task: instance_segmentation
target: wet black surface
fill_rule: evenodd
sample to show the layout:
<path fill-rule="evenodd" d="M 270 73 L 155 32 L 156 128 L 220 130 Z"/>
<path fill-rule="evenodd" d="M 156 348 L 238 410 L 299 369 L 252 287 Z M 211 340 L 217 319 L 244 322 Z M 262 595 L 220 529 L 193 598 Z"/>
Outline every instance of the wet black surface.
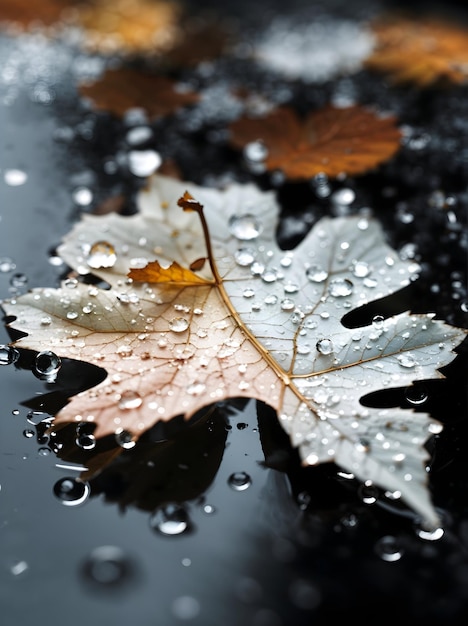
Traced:
<path fill-rule="evenodd" d="M 444 431 L 428 444 L 431 451 L 430 489 L 445 526 L 441 538 L 420 536 L 417 521 L 405 507 L 342 476 L 335 466 L 303 469 L 271 410 L 252 401 L 243 406 L 235 401 L 213 408 L 188 431 L 177 420 L 165 430 L 155 428 L 89 484 L 90 494 L 76 491 L 77 465 L 87 453 L 76 449 L 64 431 L 57 440 L 48 440 L 33 410 L 54 414 L 69 393 L 98 382 L 98 371 L 66 360 L 55 385 L 40 381 L 29 369 L 34 355 L 24 352 L 16 364 L 2 367 L 0 374 L 0 612 L 2 626 L 42 624 L 169 626 L 184 623 L 200 626 L 281 626 L 330 623 L 330 619 L 365 619 L 374 624 L 465 624 L 468 617 L 468 540 L 467 349 L 462 345 L 444 380 L 423 382 L 428 399 L 422 408 L 444 424 Z M 118 122 L 106 113 L 94 114 L 78 96 L 75 80 L 86 60 L 64 44 L 48 58 L 44 41 L 32 45 L 0 36 L 0 199 L 0 257 L 11 259 L 16 267 L 0 272 L 0 298 L 11 297 L 31 287 L 56 286 L 66 268 L 50 263 L 50 255 L 81 212 L 90 211 L 110 194 L 125 193 L 125 211 L 134 211 L 134 196 L 143 181 L 127 171 L 125 138 L 131 121 Z M 242 59 L 225 59 L 202 70 L 183 70 L 180 76 L 198 89 L 235 79 L 277 100 L 284 99 L 303 110 L 322 105 L 334 94 L 349 91 L 362 103 L 377 103 L 413 129 L 413 143 L 406 144 L 395 159 L 375 173 L 332 185 L 353 187 L 357 198 L 350 210 L 373 206 L 392 244 L 422 264 L 422 277 L 401 293 L 378 304 L 379 312 L 432 311 L 451 323 L 467 327 L 467 259 L 468 87 L 457 87 L 443 92 L 389 87 L 382 78 L 360 71 L 354 77 L 309 84 L 285 79 Z M 203 111 L 154 123 L 155 139 L 148 145 L 175 159 L 187 179 L 213 186 L 229 177 L 271 188 L 271 179 L 248 173 L 240 157 L 216 134 L 227 122 Z M 285 249 L 294 246 L 321 215 L 337 213 L 330 200 L 317 198 L 309 185 L 284 185 L 277 190 L 284 210 L 277 238 Z M 251 7 L 249 2 L 228 3 L 225 10 L 243 18 L 250 33 L 259 32 L 275 10 L 293 16 L 295 7 Z M 333 16 L 360 19 L 388 4 L 358 2 L 326 5 Z M 179 535 L 161 535 L 155 509 L 166 500 L 183 506 L 171 509 L 172 529 L 188 528 Z M 403 388 L 366 399 L 372 405 L 410 406 Z M 81 185 L 94 192 L 90 206 L 77 206 L 72 193 Z M 16 168 L 27 173 L 26 183 L 14 186 L 5 183 L 5 171 Z M 350 326 L 372 318 L 373 308 L 348 319 Z M 454 200 L 440 208 L 434 191 Z M 246 489 L 233 490 L 231 475 L 246 472 L 236 480 Z M 0 343 L 11 339 L 1 326 Z M 413 5 L 423 15 L 427 8 L 422 2 Z M 72 507 L 69 503 L 83 495 L 83 502 Z M 60 63 L 50 61 L 60 51 Z"/>

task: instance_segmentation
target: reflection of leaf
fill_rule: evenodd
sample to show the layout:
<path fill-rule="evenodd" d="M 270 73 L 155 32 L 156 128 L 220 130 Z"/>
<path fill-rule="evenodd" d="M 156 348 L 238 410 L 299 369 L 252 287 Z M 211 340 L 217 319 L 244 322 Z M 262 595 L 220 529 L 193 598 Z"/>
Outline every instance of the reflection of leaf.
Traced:
<path fill-rule="evenodd" d="M 179 17 L 180 7 L 177 3 L 166 0 L 90 0 L 89 2 L 79 3 L 76 8 L 75 21 L 84 31 L 84 43 L 88 48 L 103 53 L 137 54 L 146 53 L 154 54 L 171 46 L 177 33 L 177 24 Z"/>
<path fill-rule="evenodd" d="M 226 422 L 220 410 L 207 411 L 194 425 L 186 426 L 166 440 L 153 441 L 152 430 L 147 431 L 140 439 L 134 448 L 122 454 L 115 441 L 105 438 L 98 440 L 94 448 L 87 450 L 76 446 L 75 441 L 77 435 L 75 425 L 67 425 L 57 433 L 58 454 L 63 461 L 87 467 L 89 471 L 83 473 L 81 477 L 85 480 L 90 476 L 93 495 L 104 494 L 109 501 L 118 502 L 121 508 L 133 505 L 150 512 L 166 501 L 183 502 L 201 496 L 207 489 L 213 480 L 219 467 L 224 451 L 227 434 Z"/>
<path fill-rule="evenodd" d="M 399 150 L 401 136 L 394 117 L 377 115 L 369 109 L 357 105 L 346 108 L 337 108 L 329 106 L 310 114 L 302 121 L 291 109 L 284 107 L 276 110 L 262 118 L 243 118 L 231 123 L 231 141 L 234 146 L 241 149 L 251 142 L 260 141 L 264 144 L 268 152 L 264 163 L 268 170 L 282 170 L 287 178 L 292 180 L 309 179 L 320 173 L 335 177 L 342 173 L 352 175 L 364 173 L 391 158 Z"/>
<path fill-rule="evenodd" d="M 408 385 L 417 378 L 442 377 L 439 369 L 453 359 L 453 350 L 467 332 L 434 320 L 432 315 L 403 313 L 361 328 L 348 329 L 339 321 L 349 310 L 398 291 L 416 275 L 418 267 L 401 259 L 386 243 L 378 222 L 357 216 L 321 220 L 293 252 L 284 252 L 274 243 L 278 208 L 273 194 L 261 192 L 253 185 L 233 185 L 222 193 L 154 175 L 151 186 L 140 195 L 140 213 L 129 217 L 84 215 L 58 250 L 67 265 L 82 274 L 88 269 L 110 287 L 105 290 L 79 282 L 72 290 L 65 282 L 60 289 L 36 289 L 4 305 L 7 314 L 17 318 L 10 325 L 30 334 L 14 344 L 34 350 L 48 349 L 71 358 L 96 363 L 107 370 L 108 378 L 92 389 L 79 393 L 56 415 L 56 424 L 94 421 L 96 438 L 122 431 L 137 439 L 151 424 L 183 414 L 188 418 L 206 405 L 230 397 L 254 397 L 273 407 L 305 464 L 314 465 L 332 460 L 358 478 L 397 493 L 430 523 L 438 522 L 426 488 L 425 441 L 441 427 L 424 412 L 364 407 L 359 398 L 382 388 Z M 174 267 L 191 268 L 202 279 L 198 285 L 189 279 L 178 285 Z M 131 266 L 142 268 L 137 280 L 126 278 Z M 150 282 L 170 277 L 174 271 L 174 282 Z M 156 267 L 156 279 L 150 270 Z"/>
<path fill-rule="evenodd" d="M 412 82 L 422 87 L 429 86 L 437 82 L 464 84 L 468 83 L 468 31 L 454 24 L 439 19 L 419 18 L 415 19 L 389 19 L 380 21 L 374 28 L 377 39 L 377 47 L 366 63 L 369 68 L 385 73 L 396 83 Z"/>
<path fill-rule="evenodd" d="M 92 83 L 81 85 L 79 89 L 82 96 L 90 99 L 94 108 L 110 112 L 117 116 L 123 116 L 130 108 L 142 108 L 146 110 L 149 116 L 153 118 L 167 115 L 173 113 L 179 108 L 193 104 L 198 100 L 198 95 L 193 92 L 185 91 L 177 91 L 175 82 L 169 78 L 146 71 L 122 67 L 120 68 L 107 70 L 101 78 Z"/>

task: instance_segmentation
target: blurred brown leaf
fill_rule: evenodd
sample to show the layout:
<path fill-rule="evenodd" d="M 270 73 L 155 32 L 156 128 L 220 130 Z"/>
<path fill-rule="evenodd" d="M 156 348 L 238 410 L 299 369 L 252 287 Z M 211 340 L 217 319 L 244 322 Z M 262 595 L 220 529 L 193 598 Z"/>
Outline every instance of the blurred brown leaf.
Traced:
<path fill-rule="evenodd" d="M 434 18 L 396 18 L 378 21 L 373 28 L 377 41 L 376 49 L 366 62 L 367 68 L 387 74 L 393 83 L 414 83 L 423 88 L 437 83 L 454 84 L 466 84 L 468 80 L 468 30 L 449 22 Z"/>
<path fill-rule="evenodd" d="M 75 22 L 85 31 L 85 46 L 93 50 L 103 53 L 118 53 L 134 55 L 159 52 L 172 46 L 177 30 L 181 9 L 178 3 L 167 0 L 90 0 L 77 5 L 75 13 Z"/>
<path fill-rule="evenodd" d="M 175 87 L 176 83 L 167 77 L 149 72 L 123 67 L 117 69 L 107 70 L 101 78 L 91 84 L 83 84 L 78 88 L 82 96 L 90 99 L 94 108 L 110 112 L 119 117 L 124 115 L 131 108 L 144 108 L 150 117 L 154 118 L 171 114 L 181 107 L 194 104 L 198 99 L 198 95 L 193 92 L 188 92 L 177 91 Z"/>
<path fill-rule="evenodd" d="M 36 25 L 41 26 L 49 26 L 59 21 L 62 17 L 65 9 L 69 8 L 70 0 L 42 0 L 36 3 L 29 0 L 0 0 L 0 22 L 12 24 L 26 28 Z"/>
<path fill-rule="evenodd" d="M 249 143 L 259 141 L 263 143 L 267 151 L 265 166 L 267 170 L 281 170 L 289 180 L 308 180 L 321 172 L 332 178 L 342 173 L 353 175 L 365 173 L 391 158 L 399 150 L 401 134 L 393 116 L 381 116 L 369 109 L 358 105 L 342 108 L 337 108 L 329 105 L 301 119 L 291 108 L 282 107 L 261 118 L 241 118 L 230 125 L 232 146 L 243 150 Z"/>

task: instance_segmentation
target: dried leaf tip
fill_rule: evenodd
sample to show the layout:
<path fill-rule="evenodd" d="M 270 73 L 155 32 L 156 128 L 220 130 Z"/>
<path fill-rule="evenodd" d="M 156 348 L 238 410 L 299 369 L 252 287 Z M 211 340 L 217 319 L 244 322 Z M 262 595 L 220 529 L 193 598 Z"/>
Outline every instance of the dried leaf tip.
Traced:
<path fill-rule="evenodd" d="M 185 211 L 195 211 L 200 214 L 203 210 L 203 206 L 186 190 L 181 198 L 177 201 L 178 206 L 182 208 Z"/>

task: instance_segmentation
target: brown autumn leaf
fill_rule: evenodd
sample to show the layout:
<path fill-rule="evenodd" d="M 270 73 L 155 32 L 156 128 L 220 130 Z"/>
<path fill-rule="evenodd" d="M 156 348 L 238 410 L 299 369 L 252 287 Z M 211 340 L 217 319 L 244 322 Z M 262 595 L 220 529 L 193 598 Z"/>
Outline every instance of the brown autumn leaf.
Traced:
<path fill-rule="evenodd" d="M 69 0 L 42 0 L 39 2 L 32 2 L 29 0 L 0 0 L 0 23 L 6 23 L 27 29 L 36 25 L 41 27 L 53 25 L 60 21 L 70 4 Z"/>
<path fill-rule="evenodd" d="M 361 405 L 361 397 L 383 388 L 412 385 L 413 381 L 444 377 L 440 369 L 453 360 L 455 349 L 468 332 L 434 319 L 434 315 L 405 312 L 356 328 L 346 328 L 341 321 L 345 313 L 398 291 L 416 277 L 419 265 L 400 258 L 387 244 L 379 221 L 358 215 L 321 219 L 293 251 L 281 250 L 275 240 L 279 207 L 272 192 L 262 192 L 256 186 L 233 184 L 223 191 L 205 188 L 155 175 L 139 197 L 139 213 L 128 217 L 111 214 L 101 217 L 85 214 L 57 250 L 62 258 L 80 277 L 87 271 L 103 285 L 64 281 L 60 288 L 34 289 L 2 305 L 10 326 L 22 334 L 11 346 L 38 351 L 36 370 L 54 380 L 62 356 L 104 367 L 108 376 L 95 386 L 75 395 L 55 415 L 52 430 L 73 422 L 79 430 L 95 423 L 95 438 L 111 437 L 125 449 L 156 423 L 182 416 L 188 420 L 207 406 L 233 397 L 256 398 L 272 407 L 305 465 L 333 462 L 357 478 L 397 493 L 431 525 L 440 523 L 427 488 L 427 439 L 443 428 L 428 413 L 393 407 L 383 409 Z M 116 455 L 105 449 L 97 462 L 100 468 Z"/>
<path fill-rule="evenodd" d="M 368 68 L 386 74 L 393 83 L 413 83 L 421 87 L 426 87 L 436 84 L 466 84 L 468 80 L 468 29 L 443 19 L 418 17 L 413 19 L 409 18 L 388 18 L 375 24 L 373 29 L 377 42 L 375 50 L 366 62 Z"/>
<path fill-rule="evenodd" d="M 155 54 L 171 47 L 178 32 L 178 23 L 181 12 L 181 7 L 179 3 L 169 0 L 90 0 L 77 4 L 74 13 L 74 22 L 84 31 L 84 44 L 88 49 L 105 54 L 112 53 L 117 53 L 126 55 Z"/>
<path fill-rule="evenodd" d="M 185 106 L 189 106 L 197 102 L 199 98 L 198 94 L 188 91 L 177 91 L 176 82 L 165 76 L 143 70 L 139 70 L 127 67 L 107 70 L 102 77 L 91 83 L 79 85 L 79 91 L 82 96 L 90 100 L 93 108 L 109 112 L 121 118 L 130 108 L 143 108 L 151 118 L 165 116 L 173 113 L 178 109 Z"/>
<path fill-rule="evenodd" d="M 252 142 L 262 142 L 268 152 L 264 162 L 267 171 L 281 170 L 288 180 L 303 180 L 312 178 L 318 174 L 323 173 L 332 178 L 344 173 L 351 176 L 365 173 L 391 158 L 399 150 L 401 134 L 394 116 L 382 116 L 365 107 L 356 105 L 345 108 L 340 108 L 329 105 L 301 119 L 291 108 L 282 107 L 261 118 L 251 118 L 245 117 L 235 121 L 230 126 L 230 140 L 233 146 L 239 149 L 243 149 Z"/>

